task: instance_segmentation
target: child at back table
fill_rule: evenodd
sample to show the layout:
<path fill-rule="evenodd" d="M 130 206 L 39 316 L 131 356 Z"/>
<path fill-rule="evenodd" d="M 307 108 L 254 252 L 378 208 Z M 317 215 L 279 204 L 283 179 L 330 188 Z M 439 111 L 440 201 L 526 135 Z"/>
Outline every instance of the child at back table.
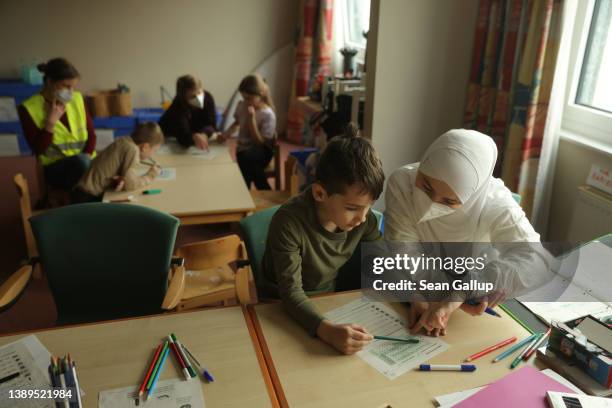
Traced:
<path fill-rule="evenodd" d="M 345 137 L 332 139 L 322 154 L 316 170 L 315 182 L 302 193 L 282 205 L 271 221 L 263 262 L 263 276 L 258 279 L 258 290 L 263 296 L 280 297 L 287 312 L 312 335 L 316 335 L 322 340 L 345 354 L 352 354 L 362 349 L 373 337 L 362 327 L 355 324 L 335 324 L 325 319 L 308 298 L 312 294 L 334 291 L 339 268 L 349 259 L 361 241 L 373 241 L 381 238 L 376 217 L 370 207 L 382 193 L 384 181 L 382 164 L 369 140 L 358 137 L 356 126 L 350 126 Z"/>
<path fill-rule="evenodd" d="M 78 203 L 100 201 L 105 191 L 109 188 L 114 186 L 116 191 L 127 190 L 136 190 L 150 183 L 160 173 L 161 169 L 158 165 L 152 165 L 144 175 L 137 174 L 137 165 L 143 160 L 151 158 L 164 141 L 164 136 L 159 126 L 153 122 L 145 122 L 138 125 L 131 136 L 118 138 L 102 152 L 98 156 L 92 163 L 90 168 L 81 179 L 72 193 L 72 203 Z"/>

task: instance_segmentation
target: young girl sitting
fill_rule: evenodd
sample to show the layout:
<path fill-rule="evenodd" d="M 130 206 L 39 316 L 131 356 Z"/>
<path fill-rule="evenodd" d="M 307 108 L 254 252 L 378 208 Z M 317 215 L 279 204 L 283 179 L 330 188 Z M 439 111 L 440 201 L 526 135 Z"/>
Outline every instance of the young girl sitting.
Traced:
<path fill-rule="evenodd" d="M 141 160 L 145 160 L 153 156 L 165 139 L 159 126 L 153 122 L 146 122 L 137 126 L 131 136 L 119 138 L 98 155 L 89 169 L 81 179 L 72 193 L 72 203 L 79 203 L 101 201 L 104 191 L 113 186 L 116 191 L 127 190 L 136 190 L 148 184 L 159 174 L 161 169 L 156 165 L 151 166 L 147 173 L 141 176 L 137 172 L 137 166 Z"/>
<path fill-rule="evenodd" d="M 176 95 L 172 103 L 159 120 L 159 124 L 165 135 L 175 137 L 180 145 L 186 147 L 195 146 L 200 149 L 208 149 L 208 139 L 216 132 L 216 111 L 215 102 L 211 94 L 203 89 L 201 81 L 190 75 L 185 75 L 178 78 L 176 84 Z"/>
<path fill-rule="evenodd" d="M 271 190 L 265 175 L 265 168 L 273 157 L 274 139 L 276 131 L 276 118 L 268 84 L 258 75 L 249 75 L 241 81 L 239 88 L 243 101 L 236 107 L 235 121 L 225 133 L 219 137 L 219 141 L 224 141 L 238 130 L 238 136 L 236 152 L 237 161 L 244 179 L 249 189 L 252 181 L 258 190 Z"/>

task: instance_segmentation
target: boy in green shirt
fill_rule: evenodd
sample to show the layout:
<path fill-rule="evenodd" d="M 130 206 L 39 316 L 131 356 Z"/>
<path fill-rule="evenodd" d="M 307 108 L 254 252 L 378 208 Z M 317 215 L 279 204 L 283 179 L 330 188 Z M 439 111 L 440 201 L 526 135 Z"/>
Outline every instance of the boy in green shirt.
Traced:
<path fill-rule="evenodd" d="M 282 205 L 271 221 L 263 262 L 263 275 L 258 283 L 260 293 L 266 296 L 280 297 L 288 313 L 311 333 L 345 354 L 352 354 L 360 350 L 372 340 L 372 336 L 361 326 L 354 324 L 335 324 L 325 319 L 308 298 L 308 295 L 334 291 L 338 270 L 351 256 L 361 241 L 371 241 L 380 239 L 377 220 L 370 207 L 382 193 L 384 182 L 384 175 L 381 162 L 370 142 L 358 136 L 357 127 L 349 126 L 345 135 L 334 139 L 327 145 L 316 168 L 315 182 L 301 194 Z"/>

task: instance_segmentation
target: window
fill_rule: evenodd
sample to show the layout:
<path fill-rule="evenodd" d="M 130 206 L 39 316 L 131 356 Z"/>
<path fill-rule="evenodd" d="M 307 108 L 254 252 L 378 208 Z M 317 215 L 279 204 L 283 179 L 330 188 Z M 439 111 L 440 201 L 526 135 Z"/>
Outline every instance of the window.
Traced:
<path fill-rule="evenodd" d="M 370 7 L 370 0 L 344 0 L 345 20 L 345 41 L 346 45 L 363 49 L 366 45 L 366 40 L 363 35 L 363 33 L 369 31 Z"/>
<path fill-rule="evenodd" d="M 579 81 L 576 100 L 577 104 L 612 113 L 612 32 L 611 28 L 612 16 L 612 1 L 606 0 L 598 0 L 595 5 Z"/>
<path fill-rule="evenodd" d="M 570 62 L 567 93 L 568 99 L 563 115 L 563 128 L 571 133 L 594 142 L 602 144 L 607 148 L 612 147 L 612 0 L 586 0 L 578 3 L 570 53 Z"/>

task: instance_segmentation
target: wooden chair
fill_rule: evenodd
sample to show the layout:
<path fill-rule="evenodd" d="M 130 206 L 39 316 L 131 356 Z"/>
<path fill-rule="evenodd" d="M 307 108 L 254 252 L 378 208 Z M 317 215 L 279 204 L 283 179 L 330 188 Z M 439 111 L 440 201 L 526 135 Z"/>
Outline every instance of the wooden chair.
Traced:
<path fill-rule="evenodd" d="M 273 151 L 273 158 L 265 170 L 265 174 L 267 178 L 274 178 L 275 190 L 281 190 L 281 156 L 280 147 L 276 134 L 274 138 Z"/>
<path fill-rule="evenodd" d="M 180 299 L 176 306 L 177 310 L 190 309 L 222 302 L 227 305 L 234 301 L 243 304 L 253 303 L 256 299 L 251 294 L 254 289 L 252 272 L 248 265 L 246 249 L 239 236 L 235 234 L 215 239 L 193 243 L 182 246 L 175 251 L 175 256 L 185 260 L 185 282 Z"/>
<path fill-rule="evenodd" d="M 19 197 L 21 217 L 26 243 L 28 258 L 32 259 L 38 256 L 38 251 L 29 220 L 33 216 L 43 212 L 40 210 L 32 210 L 31 201 L 28 182 L 21 172 L 14 176 L 14 181 Z M 41 278 L 42 274 L 39 263 L 35 265 L 33 275 L 36 279 Z"/>
<path fill-rule="evenodd" d="M 291 155 L 290 154 L 285 162 L 285 185 L 283 190 L 251 190 L 250 192 L 253 200 L 256 206 L 255 212 L 257 212 L 283 203 L 299 193 L 298 166 L 298 159 Z"/>

